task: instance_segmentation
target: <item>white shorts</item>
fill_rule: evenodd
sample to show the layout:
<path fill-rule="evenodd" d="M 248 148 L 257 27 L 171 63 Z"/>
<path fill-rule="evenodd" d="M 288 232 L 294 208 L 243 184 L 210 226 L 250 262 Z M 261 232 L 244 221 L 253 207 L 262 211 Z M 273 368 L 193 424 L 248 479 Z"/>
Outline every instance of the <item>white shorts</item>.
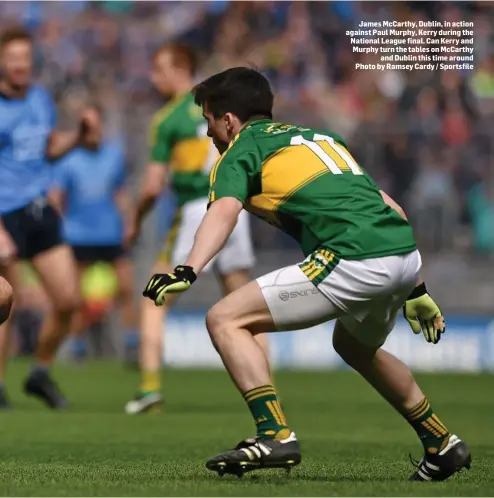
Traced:
<path fill-rule="evenodd" d="M 295 330 L 310 327 L 337 318 L 354 337 L 366 345 L 380 347 L 394 327 L 397 316 L 410 293 L 416 285 L 420 268 L 422 264 L 420 254 L 417 250 L 407 254 L 362 260 L 358 261 L 338 260 L 328 251 L 320 250 L 308 257 L 303 263 L 274 271 L 257 279 L 270 311 L 277 330 Z"/>
<path fill-rule="evenodd" d="M 190 201 L 177 210 L 163 249 L 158 259 L 174 267 L 185 262 L 193 245 L 195 234 L 207 210 L 207 198 Z M 225 246 L 217 256 L 207 265 L 203 271 L 208 271 L 215 266 L 221 275 L 226 275 L 236 270 L 249 269 L 255 265 L 255 258 L 251 238 L 249 221 L 247 211 L 242 211 L 239 216 L 237 224 Z"/>

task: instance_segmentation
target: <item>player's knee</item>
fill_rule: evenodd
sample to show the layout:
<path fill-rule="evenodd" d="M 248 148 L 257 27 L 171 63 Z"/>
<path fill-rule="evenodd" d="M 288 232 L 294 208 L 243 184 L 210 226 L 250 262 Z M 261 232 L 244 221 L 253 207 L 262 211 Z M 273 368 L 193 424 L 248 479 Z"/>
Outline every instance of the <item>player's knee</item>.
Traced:
<path fill-rule="evenodd" d="M 8 318 L 10 314 L 13 303 L 13 290 L 10 284 L 4 279 L 0 277 L 0 324 L 4 323 Z"/>
<path fill-rule="evenodd" d="M 227 334 L 231 324 L 231 315 L 226 307 L 221 302 L 217 304 L 210 309 L 206 316 L 206 326 L 214 346 L 217 347 L 219 341 Z"/>
<path fill-rule="evenodd" d="M 80 296 L 76 293 L 72 294 L 68 294 L 58 299 L 54 303 L 54 310 L 56 314 L 63 318 L 72 317 L 76 312 L 81 310 L 83 306 L 83 302 Z"/>

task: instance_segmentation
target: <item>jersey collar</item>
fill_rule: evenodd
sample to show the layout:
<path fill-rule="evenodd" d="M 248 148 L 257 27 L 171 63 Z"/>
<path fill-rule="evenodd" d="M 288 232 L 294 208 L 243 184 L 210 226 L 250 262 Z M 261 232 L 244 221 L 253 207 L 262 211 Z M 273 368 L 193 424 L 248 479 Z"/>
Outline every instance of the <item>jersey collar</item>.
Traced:
<path fill-rule="evenodd" d="M 268 123 L 274 121 L 270 118 L 259 118 L 261 119 L 256 119 L 249 122 L 241 129 L 240 133 L 244 130 L 246 130 L 252 127 L 253 126 L 260 124 Z"/>

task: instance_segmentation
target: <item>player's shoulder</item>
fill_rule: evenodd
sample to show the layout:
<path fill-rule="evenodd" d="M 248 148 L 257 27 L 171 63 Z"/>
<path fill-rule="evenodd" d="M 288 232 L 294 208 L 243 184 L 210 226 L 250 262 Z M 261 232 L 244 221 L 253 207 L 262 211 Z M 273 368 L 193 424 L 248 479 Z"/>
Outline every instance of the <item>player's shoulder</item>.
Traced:
<path fill-rule="evenodd" d="M 237 158 L 242 156 L 248 153 L 258 153 L 258 146 L 256 140 L 255 135 L 251 129 L 247 128 L 236 135 L 229 145 L 227 149 L 223 154 L 222 157 Z"/>
<path fill-rule="evenodd" d="M 310 130 L 316 137 L 318 135 L 331 138 L 336 142 L 340 144 L 346 148 L 348 148 L 348 146 L 345 140 L 338 134 L 334 132 L 327 129 L 323 129 L 315 128 Z"/>
<path fill-rule="evenodd" d="M 176 119 L 180 117 L 183 113 L 184 109 L 188 109 L 190 102 L 190 98 L 188 94 L 180 97 L 173 98 L 165 104 L 157 111 L 154 114 L 152 118 L 152 127 L 158 127 L 167 126 L 174 123 Z"/>
<path fill-rule="evenodd" d="M 39 99 L 42 101 L 52 103 L 53 99 L 49 91 L 43 86 L 37 85 L 33 85 L 29 90 L 29 96 L 34 99 Z"/>

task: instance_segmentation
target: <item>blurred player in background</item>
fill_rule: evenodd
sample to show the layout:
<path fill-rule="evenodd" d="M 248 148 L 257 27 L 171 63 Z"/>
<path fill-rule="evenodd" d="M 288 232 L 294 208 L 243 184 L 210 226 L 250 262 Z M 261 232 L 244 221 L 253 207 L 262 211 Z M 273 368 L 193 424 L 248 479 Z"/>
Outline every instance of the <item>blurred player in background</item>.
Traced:
<path fill-rule="evenodd" d="M 130 205 L 130 196 L 125 186 L 126 175 L 124 151 L 119 143 L 106 139 L 103 133 L 102 112 L 99 106 L 93 104 L 85 111 L 90 115 L 94 125 L 90 132 L 86 133 L 79 146 L 66 155 L 55 168 L 54 183 L 49 197 L 64 216 L 64 239 L 71 246 L 78 265 L 79 280 L 88 266 L 98 262 L 105 262 L 113 265 L 118 283 L 117 304 L 124 330 L 126 359 L 130 362 L 136 362 L 138 346 L 137 319 L 133 291 L 133 266 L 122 245 L 124 223 L 128 216 Z M 84 358 L 88 352 L 83 335 L 88 325 L 81 310 L 76 316 L 72 330 L 73 334 L 72 353 L 78 359 Z"/>
<path fill-rule="evenodd" d="M 155 203 L 168 181 L 177 200 L 178 208 L 164 248 L 152 272 L 167 272 L 186 257 L 193 243 L 195 232 L 206 212 L 210 170 L 217 157 L 217 152 L 207 137 L 207 125 L 190 93 L 196 66 L 196 55 L 186 46 L 172 44 L 163 46 L 155 53 L 152 63 L 152 81 L 159 92 L 170 99 L 169 103 L 154 116 L 150 136 L 150 160 L 142 183 L 134 220 L 134 227 L 129 236 L 129 241 L 137 236 L 143 219 Z M 139 413 L 162 403 L 160 388 L 160 374 L 162 362 L 163 326 L 167 308 L 154 306 L 148 299 L 142 301 L 140 359 L 142 374 L 142 381 L 137 397 L 126 405 L 126 412 L 130 414 Z M 254 265 L 254 258 L 247 215 L 245 212 L 239 219 L 237 227 L 214 263 L 225 295 L 250 281 L 249 269 Z M 258 340 L 267 355 L 267 338 L 261 335 Z"/>
<path fill-rule="evenodd" d="M 243 207 L 297 239 L 306 258 L 303 262 L 267 274 L 225 297 L 208 312 L 206 322 L 211 338 L 229 373 L 248 405 L 257 427 L 257 438 L 244 440 L 235 448 L 213 457 L 205 465 L 214 472 L 239 474 L 264 467 L 291 467 L 301 462 L 300 445 L 286 419 L 271 380 L 268 363 L 254 339 L 255 334 L 305 328 L 336 319 L 332 343 L 339 355 L 368 381 L 408 422 L 420 439 L 425 453 L 411 480 L 443 480 L 465 467 L 470 467 L 471 455 L 464 442 L 446 429 L 416 382 L 407 366 L 381 347 L 394 327 L 398 313 L 402 310 L 416 333 L 422 329 L 427 340 L 436 344 L 444 331 L 444 318 L 419 276 L 422 263 L 411 228 L 402 209 L 376 185 L 355 161 L 342 138 L 330 132 L 272 122 L 273 95 L 269 83 L 263 75 L 249 68 L 233 68 L 210 77 L 194 89 L 195 98 L 208 121 L 208 133 L 222 155 L 211 172 L 208 211 L 196 233 L 193 249 L 187 259 L 170 274 L 153 275 L 143 293 L 160 306 L 167 294 L 186 291 L 200 272 L 219 251 L 233 230 Z"/>
<path fill-rule="evenodd" d="M 70 248 L 62 242 L 60 218 L 46 198 L 51 178 L 51 168 L 48 162 L 60 158 L 76 146 L 84 133 L 92 128 L 91 116 L 82 116 L 79 128 L 72 132 L 60 132 L 54 130 L 56 119 L 54 103 L 46 91 L 32 85 L 33 53 L 32 41 L 29 33 L 19 28 L 10 28 L 0 36 L 0 62 L 1 68 L 0 97 L 0 249 L 2 256 L 1 269 L 15 291 L 19 286 L 19 260 L 30 260 L 40 279 L 51 302 L 51 311 L 45 319 L 40 335 L 34 364 L 24 386 L 25 392 L 41 399 L 53 408 L 63 408 L 68 404 L 50 375 L 50 369 L 60 344 L 69 332 L 72 318 L 80 303 L 75 262 Z M 0 381 L 3 381 L 10 331 L 10 327 L 3 327 L 0 366 Z M 8 407 L 3 386 L 0 392 L 0 404 Z"/>

